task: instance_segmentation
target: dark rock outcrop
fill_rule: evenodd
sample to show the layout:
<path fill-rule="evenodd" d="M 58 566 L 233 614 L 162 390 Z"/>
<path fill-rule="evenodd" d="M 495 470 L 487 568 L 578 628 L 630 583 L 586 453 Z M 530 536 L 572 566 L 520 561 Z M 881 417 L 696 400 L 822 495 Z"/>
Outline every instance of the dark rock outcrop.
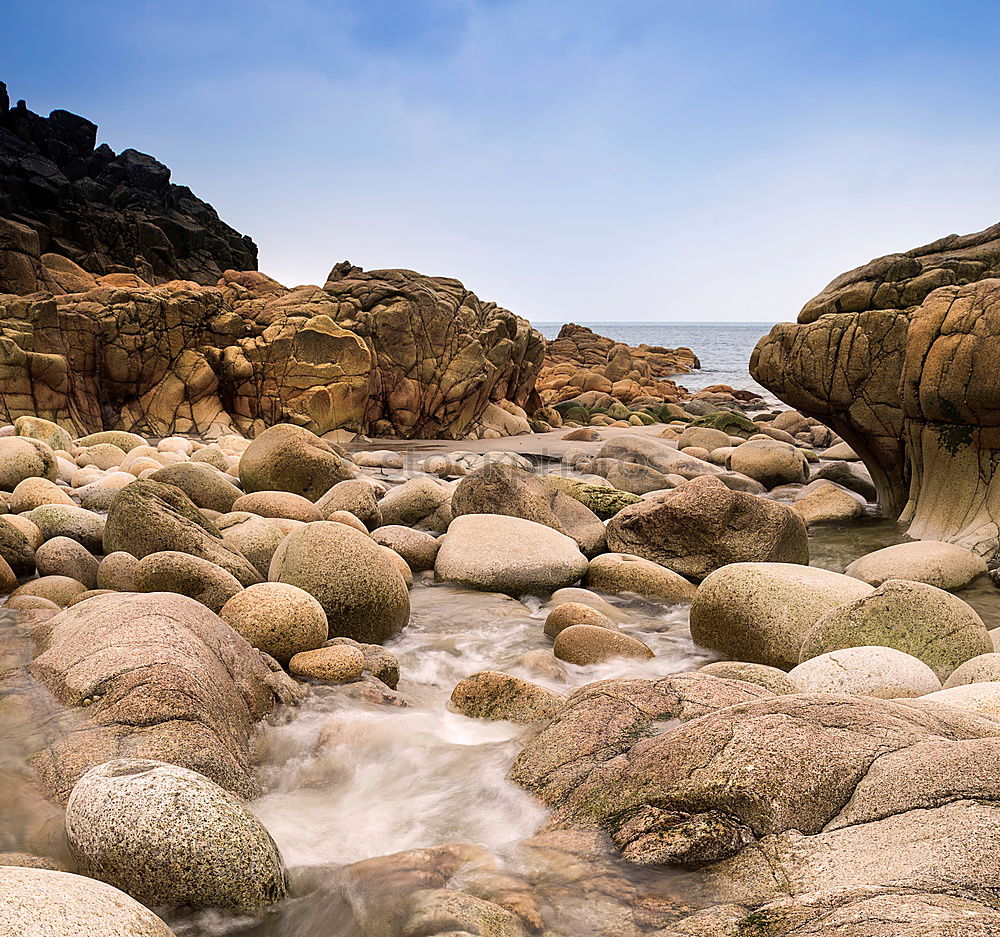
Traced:
<path fill-rule="evenodd" d="M 22 100 L 11 108 L 5 86 L 0 82 L 0 292 L 28 293 L 40 288 L 54 293 L 73 292 L 63 280 L 77 276 L 76 265 L 93 274 L 136 274 L 150 284 L 179 279 L 214 285 L 225 269 L 256 269 L 257 245 L 221 221 L 214 209 L 185 187 L 170 182 L 170 170 L 150 156 L 129 148 L 117 155 L 106 144 L 96 147 L 98 125 L 66 110 L 54 110 L 47 118 L 31 112 Z"/>
<path fill-rule="evenodd" d="M 816 417 L 834 428 L 864 460 L 876 485 L 883 513 L 909 523 L 911 537 L 953 541 L 991 558 L 1000 550 L 1000 515 L 995 468 L 1000 457 L 1000 359 L 996 353 L 1000 334 L 1000 223 L 975 235 L 948 237 L 905 253 L 886 256 L 840 276 L 803 308 L 796 323 L 779 323 L 757 345 L 750 363 L 754 378 L 801 412 Z"/>

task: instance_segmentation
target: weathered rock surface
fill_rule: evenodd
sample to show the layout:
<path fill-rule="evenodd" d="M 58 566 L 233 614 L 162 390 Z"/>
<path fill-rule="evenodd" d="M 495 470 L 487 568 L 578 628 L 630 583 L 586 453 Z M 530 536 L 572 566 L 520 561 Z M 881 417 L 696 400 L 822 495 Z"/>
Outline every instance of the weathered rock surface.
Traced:
<path fill-rule="evenodd" d="M 914 656 L 928 664 L 941 680 L 945 680 L 960 664 L 974 657 L 992 652 L 992 641 L 984 624 L 973 608 L 954 595 L 923 583 L 906 580 L 888 580 L 876 589 L 851 601 L 845 596 L 845 603 L 825 613 L 805 636 L 799 653 L 801 661 L 841 648 L 874 646 L 891 648 Z"/>
<path fill-rule="evenodd" d="M 84 708 L 77 731 L 55 737 L 33 761 L 46 789 L 65 800 L 81 775 L 93 766 L 118 757 L 139 757 L 171 762 L 205 775 L 227 789 L 247 796 L 256 792 L 248 749 L 251 726 L 276 704 L 274 676 L 257 651 L 212 612 L 191 598 L 168 593 L 113 594 L 94 597 L 57 615 L 48 622 L 41 652 L 30 666 L 31 672 L 64 705 Z M 46 701 L 32 697 L 24 705 L 44 707 Z"/>
<path fill-rule="evenodd" d="M 1000 447 L 998 439 L 1000 388 L 995 350 L 1000 327 L 1000 224 L 975 234 L 947 237 L 915 250 L 883 257 L 842 275 L 803 307 L 796 323 L 780 323 L 758 343 L 750 363 L 752 376 L 792 406 L 831 425 L 850 445 L 870 469 L 884 513 L 908 523 L 911 537 L 955 542 L 989 558 L 1000 549 L 997 509 L 1000 478 L 994 471 Z"/>
<path fill-rule="evenodd" d="M 256 433 L 272 424 L 291 423 L 324 435 L 338 429 L 384 435 L 461 438 L 489 425 L 493 435 L 527 431 L 527 422 L 486 420 L 488 412 L 520 407 L 531 395 L 545 344 L 540 335 L 514 313 L 480 300 L 456 281 L 399 270 L 365 272 L 348 264 L 338 264 L 324 288 L 309 286 L 289 290 L 260 273 L 228 270 L 214 287 L 178 279 L 156 285 L 97 281 L 71 292 L 33 293 L 36 285 L 10 284 L 0 294 L 0 414 L 9 421 L 23 415 L 40 416 L 80 434 L 106 429 L 135 430 L 146 435 Z"/>
<path fill-rule="evenodd" d="M 607 524 L 607 543 L 610 550 L 639 556 L 663 565 L 686 577 L 700 580 L 719 567 L 736 562 L 780 562 L 807 564 L 809 557 L 806 527 L 800 516 L 788 506 L 723 487 L 685 486 L 665 493 L 660 499 L 627 507 L 614 516 Z"/>
<path fill-rule="evenodd" d="M 512 778 L 551 806 L 560 804 L 600 766 L 629 751 L 632 746 L 655 735 L 668 720 L 692 720 L 718 709 L 774 696 L 771 692 L 758 686 L 699 674 L 682 674 L 657 680 L 645 679 L 626 679 L 599 681 L 576 690 L 549 724 L 527 744 L 515 761 L 511 771 Z"/>
<path fill-rule="evenodd" d="M 173 551 L 191 554 L 215 564 L 230 573 L 244 586 L 260 582 L 262 577 L 247 558 L 226 543 L 217 527 L 175 486 L 147 480 L 138 480 L 123 488 L 114 498 L 104 526 L 103 549 L 105 553 L 126 552 L 140 559 L 152 553 Z"/>
<path fill-rule="evenodd" d="M 174 937 L 172 930 L 145 906 L 112 886 L 88 877 L 55 870 L 6 866 L 0 873 L 0 933 L 10 937 L 60 937 L 71 934 L 75 937 Z"/>
<path fill-rule="evenodd" d="M 76 783 L 66 807 L 66 830 L 70 848 L 81 871 L 116 886 L 148 905 L 186 905 L 192 907 L 217 907 L 253 911 L 287 896 L 285 867 L 273 839 L 241 799 L 197 773 L 173 764 L 141 759 L 118 759 L 94 767 Z"/>
<path fill-rule="evenodd" d="M 995 801 L 1000 794 L 995 767 L 1000 756 L 1000 730 L 994 720 L 950 708 L 833 694 L 781 696 L 742 703 L 714 711 L 649 738 L 637 732 L 618 746 L 602 746 L 598 759 L 588 755 L 567 764 L 542 759 L 573 703 L 588 692 L 587 688 L 572 696 L 566 709 L 529 745 L 515 763 L 514 775 L 555 807 L 549 827 L 604 829 L 629 861 L 644 865 L 670 864 L 701 865 L 732 859 L 709 870 L 723 900 L 762 902 L 789 892 L 798 893 L 834 886 L 886 883 L 910 869 L 934 876 L 938 886 L 957 877 L 970 884 L 996 863 L 984 853 L 1000 811 L 995 803 L 974 809 L 984 825 L 984 846 L 961 847 L 956 864 L 939 861 L 946 847 L 922 858 L 921 814 L 928 810 L 936 828 L 930 839 L 944 834 L 951 849 L 975 827 L 976 817 L 961 803 L 933 810 L 956 799 Z M 832 849 L 834 843 L 852 839 L 855 849 Z M 877 862 L 887 863 L 888 874 L 876 871 Z M 946 833 L 949 818 L 956 822 L 951 834 Z M 912 884 L 930 884 L 920 874 Z"/>

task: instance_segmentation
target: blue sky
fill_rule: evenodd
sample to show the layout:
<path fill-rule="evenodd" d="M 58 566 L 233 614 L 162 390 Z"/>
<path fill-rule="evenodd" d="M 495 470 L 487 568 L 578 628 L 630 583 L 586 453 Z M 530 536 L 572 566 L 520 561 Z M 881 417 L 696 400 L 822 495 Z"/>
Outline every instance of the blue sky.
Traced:
<path fill-rule="evenodd" d="M 472 290 L 536 321 L 787 320 L 835 275 L 879 255 L 916 246 L 948 233 L 976 231 L 1000 220 L 1000 4 L 987 0 L 855 2 L 851 0 L 614 0 L 366 0 L 177 0 L 158 3 L 19 0 L 3 4 L 0 80 L 39 113 L 63 106 L 98 122 L 102 141 L 151 153 L 260 247 L 260 267 L 287 284 L 323 282 L 332 264 L 346 258 L 367 268 L 400 266 L 459 278 Z"/>

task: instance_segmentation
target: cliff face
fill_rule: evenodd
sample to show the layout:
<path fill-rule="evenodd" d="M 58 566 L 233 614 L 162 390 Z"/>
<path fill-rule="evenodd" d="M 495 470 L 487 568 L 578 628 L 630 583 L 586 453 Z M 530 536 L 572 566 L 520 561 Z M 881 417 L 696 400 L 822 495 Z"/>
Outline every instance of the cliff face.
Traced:
<path fill-rule="evenodd" d="M 105 144 L 96 147 L 97 124 L 63 110 L 54 110 L 47 118 L 31 112 L 22 101 L 11 108 L 5 84 L 0 83 L 0 293 L 60 292 L 50 269 L 66 258 L 93 274 L 134 273 L 152 285 L 179 278 L 202 284 L 215 284 L 226 269 L 257 269 L 257 248 L 253 241 L 222 222 L 211 205 L 197 198 L 188 188 L 170 183 L 170 170 L 150 156 L 128 149 L 117 155 Z"/>
<path fill-rule="evenodd" d="M 977 234 L 947 237 L 924 247 L 880 258 L 840 276 L 804 306 L 796 323 L 781 323 L 759 342 L 750 363 L 753 377 L 793 407 L 825 422 L 851 443 L 873 474 L 884 513 L 909 523 L 912 537 L 956 541 L 992 558 L 1000 554 L 1000 337 L 1000 223 Z"/>
<path fill-rule="evenodd" d="M 0 417 L 10 422 L 22 415 L 41 415 L 81 434 L 101 429 L 127 429 L 154 436 L 183 432 L 214 436 L 234 429 L 249 435 L 277 422 L 293 422 L 322 435 L 337 430 L 392 436 L 458 438 L 491 430 L 499 436 L 505 428 L 490 425 L 489 414 L 500 408 L 527 404 L 544 354 L 544 340 L 527 322 L 495 304 L 482 302 L 456 280 L 428 277 L 406 270 L 364 271 L 347 263 L 337 265 L 326 287 L 306 286 L 290 290 L 261 273 L 228 271 L 214 287 L 178 280 L 153 286 L 130 274 L 95 276 L 66 266 L 56 272 L 65 288 L 61 294 L 0 295 Z"/>

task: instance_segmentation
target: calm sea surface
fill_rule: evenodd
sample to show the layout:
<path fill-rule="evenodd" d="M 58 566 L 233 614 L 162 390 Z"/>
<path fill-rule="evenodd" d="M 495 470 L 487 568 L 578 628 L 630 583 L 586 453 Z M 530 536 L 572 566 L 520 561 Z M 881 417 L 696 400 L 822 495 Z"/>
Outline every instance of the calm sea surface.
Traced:
<path fill-rule="evenodd" d="M 668 347 L 688 346 L 701 360 L 702 370 L 676 378 L 677 382 L 692 391 L 716 384 L 726 384 L 738 389 L 756 390 L 765 400 L 776 401 L 773 396 L 751 379 L 748 369 L 750 355 L 758 339 L 769 331 L 774 323 L 768 322 L 709 323 L 689 322 L 587 322 L 583 324 L 600 334 L 633 346 L 643 343 Z M 555 338 L 563 323 L 532 323 L 547 338 Z"/>

